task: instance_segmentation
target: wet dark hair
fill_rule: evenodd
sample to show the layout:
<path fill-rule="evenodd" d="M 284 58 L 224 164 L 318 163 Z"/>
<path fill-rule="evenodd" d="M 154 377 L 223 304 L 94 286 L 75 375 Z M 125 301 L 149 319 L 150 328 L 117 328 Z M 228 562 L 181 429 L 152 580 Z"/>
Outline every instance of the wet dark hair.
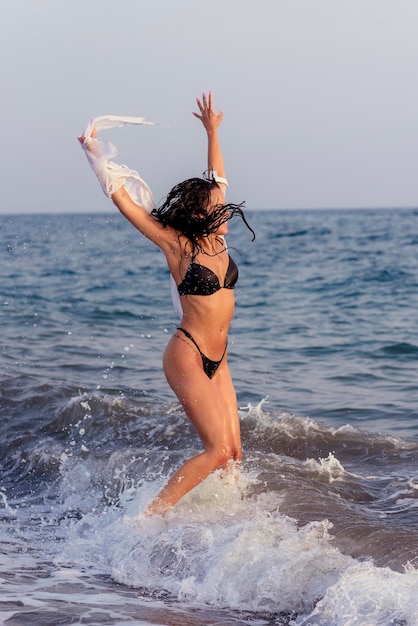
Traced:
<path fill-rule="evenodd" d="M 192 243 L 192 255 L 200 248 L 197 238 L 206 236 L 217 231 L 221 224 L 229 220 L 236 215 L 240 216 L 244 223 L 253 235 L 253 241 L 256 235 L 247 222 L 242 209 L 243 203 L 238 205 L 230 203 L 211 206 L 211 190 L 219 186 L 215 180 L 203 178 L 191 178 L 180 183 L 173 187 L 160 207 L 154 208 L 151 214 L 165 226 L 169 226 L 182 233 Z"/>

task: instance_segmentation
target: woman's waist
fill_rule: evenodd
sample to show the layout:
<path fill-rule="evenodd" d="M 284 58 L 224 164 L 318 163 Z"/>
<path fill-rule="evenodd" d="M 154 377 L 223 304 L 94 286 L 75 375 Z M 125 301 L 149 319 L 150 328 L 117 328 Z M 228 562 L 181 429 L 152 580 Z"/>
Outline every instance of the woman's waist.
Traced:
<path fill-rule="evenodd" d="M 184 316 L 178 326 L 184 330 L 193 337 L 194 340 L 199 346 L 203 352 L 207 351 L 212 353 L 224 348 L 228 340 L 229 323 L 225 325 L 217 326 L 208 325 L 198 320 L 191 320 L 186 316 Z"/>

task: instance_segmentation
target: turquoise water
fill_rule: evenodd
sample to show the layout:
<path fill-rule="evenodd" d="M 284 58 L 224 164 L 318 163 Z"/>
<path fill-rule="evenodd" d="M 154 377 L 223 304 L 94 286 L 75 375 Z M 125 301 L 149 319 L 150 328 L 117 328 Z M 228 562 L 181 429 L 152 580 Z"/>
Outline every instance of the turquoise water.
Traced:
<path fill-rule="evenodd" d="M 141 512 L 175 466 L 199 449 L 199 443 L 162 375 L 161 352 L 177 322 L 170 300 L 168 274 L 162 256 L 118 215 L 0 216 L 1 330 L 0 549 L 2 555 L 0 613 L 5 624 L 220 624 L 418 624 L 418 523 L 418 364 L 418 210 L 376 211 L 248 211 L 248 218 L 257 235 L 254 243 L 239 220 L 231 222 L 228 242 L 241 274 L 236 290 L 237 305 L 229 342 L 229 359 L 241 409 L 244 460 L 240 477 L 232 482 L 215 475 L 181 502 L 166 520 L 145 520 Z"/>

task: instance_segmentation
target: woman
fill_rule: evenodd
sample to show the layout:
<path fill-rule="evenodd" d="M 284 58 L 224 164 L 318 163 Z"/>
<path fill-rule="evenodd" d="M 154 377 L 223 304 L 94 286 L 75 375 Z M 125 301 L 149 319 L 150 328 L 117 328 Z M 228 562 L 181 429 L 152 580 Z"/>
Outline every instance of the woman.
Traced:
<path fill-rule="evenodd" d="M 227 468 L 230 462 L 238 463 L 242 457 L 239 419 L 235 392 L 227 362 L 227 346 L 228 332 L 234 309 L 234 286 L 238 276 L 238 271 L 226 248 L 224 237 L 228 231 L 228 221 L 235 214 L 240 215 L 251 232 L 239 205 L 225 204 L 224 190 L 226 186 L 223 158 L 218 137 L 218 129 L 224 113 L 214 113 L 212 93 L 197 100 L 200 113 L 193 113 L 202 123 L 207 133 L 208 147 L 208 171 L 211 179 L 189 179 L 173 188 L 160 208 L 154 208 L 150 213 L 133 201 L 126 188 L 121 187 L 109 195 L 122 214 L 144 235 L 162 249 L 180 297 L 182 316 L 181 322 L 167 345 L 163 359 L 164 371 L 168 382 L 175 393 L 203 443 L 204 451 L 189 460 L 175 472 L 147 510 L 151 513 L 163 513 L 216 469 Z"/>

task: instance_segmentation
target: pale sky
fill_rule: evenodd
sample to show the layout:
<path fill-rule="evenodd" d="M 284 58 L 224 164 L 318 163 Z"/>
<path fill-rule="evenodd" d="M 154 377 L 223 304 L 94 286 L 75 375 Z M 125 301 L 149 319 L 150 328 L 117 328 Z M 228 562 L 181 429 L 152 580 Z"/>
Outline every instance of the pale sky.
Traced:
<path fill-rule="evenodd" d="M 245 201 L 248 208 L 418 207 L 418 4 L 417 0 L 160 0 L 0 0 L 1 152 L 2 190 L 0 213 L 97 212 L 112 210 L 112 203 L 105 198 L 76 139 L 92 116 L 107 114 L 144 116 L 162 125 L 154 127 L 129 127 L 106 134 L 120 148 L 120 161 L 139 171 L 152 188 L 157 202 L 180 180 L 201 174 L 206 168 L 206 143 L 203 128 L 191 114 L 202 91 L 213 90 L 215 109 L 224 109 L 224 120 L 220 131 L 229 182 L 229 201 Z"/>

